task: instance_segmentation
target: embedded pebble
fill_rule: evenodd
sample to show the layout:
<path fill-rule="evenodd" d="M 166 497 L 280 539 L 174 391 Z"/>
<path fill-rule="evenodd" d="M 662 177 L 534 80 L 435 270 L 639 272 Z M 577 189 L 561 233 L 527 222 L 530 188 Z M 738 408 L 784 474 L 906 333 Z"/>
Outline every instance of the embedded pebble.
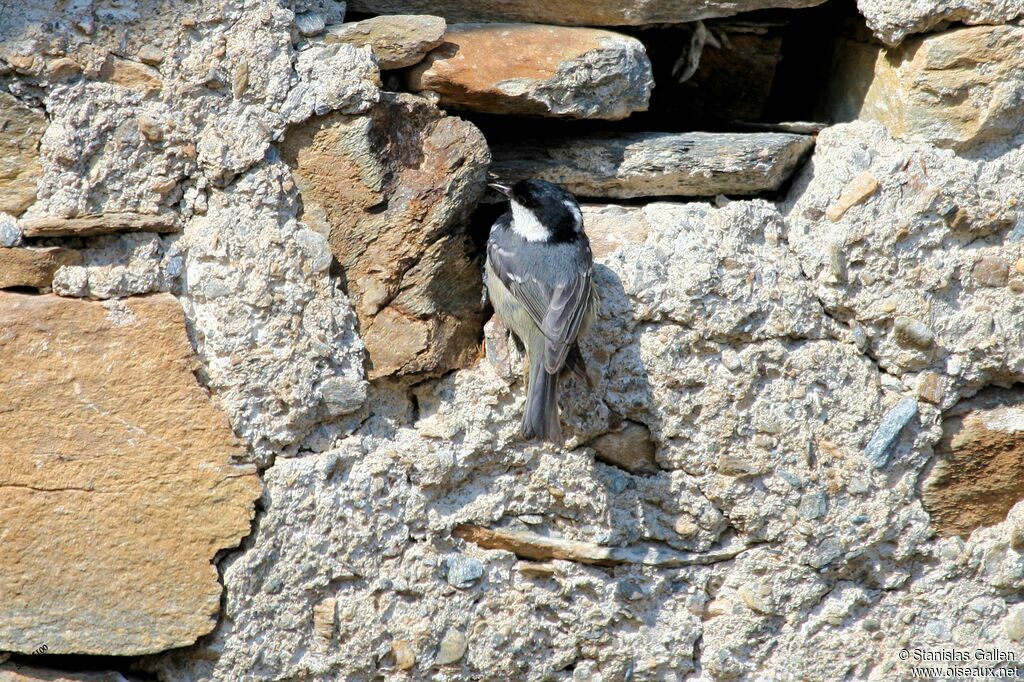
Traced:
<path fill-rule="evenodd" d="M 317 12 L 304 12 L 295 15 L 295 24 L 301 35 L 308 37 L 316 36 L 324 31 L 326 24 L 323 16 Z"/>
<path fill-rule="evenodd" d="M 916 348 L 922 350 L 930 348 L 934 340 L 934 335 L 931 329 L 923 323 L 910 317 L 900 316 L 895 319 L 893 327 L 893 335 L 895 340 L 900 346 Z"/>
<path fill-rule="evenodd" d="M 395 640 L 392 644 L 392 653 L 395 659 L 395 665 L 398 670 L 410 670 L 415 666 L 416 660 L 416 656 L 411 644 L 407 641 L 403 640 Z"/>
<path fill-rule="evenodd" d="M 883 468 L 888 461 L 891 451 L 903 429 L 918 412 L 918 406 L 916 400 L 909 398 L 903 398 L 885 414 L 866 447 L 864 453 L 866 458 L 877 468 Z"/>
<path fill-rule="evenodd" d="M 0 211 L 0 246 L 5 247 L 11 247 L 18 246 L 22 240 L 22 232 L 14 217 L 4 212 Z"/>
<path fill-rule="evenodd" d="M 446 631 L 440 643 L 437 655 L 435 658 L 435 665 L 445 665 L 453 663 L 461 659 L 465 653 L 468 645 L 468 641 L 464 633 L 453 628 Z"/>
<path fill-rule="evenodd" d="M 471 586 L 484 575 L 484 565 L 476 559 L 460 554 L 446 557 L 447 573 L 447 580 L 450 585 L 459 589 L 465 589 Z"/>

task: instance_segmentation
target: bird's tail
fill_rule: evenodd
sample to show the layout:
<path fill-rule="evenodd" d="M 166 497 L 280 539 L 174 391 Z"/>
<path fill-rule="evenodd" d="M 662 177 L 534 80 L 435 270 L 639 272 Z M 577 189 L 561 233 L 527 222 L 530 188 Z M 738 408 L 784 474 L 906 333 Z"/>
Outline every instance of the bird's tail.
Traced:
<path fill-rule="evenodd" d="M 545 369 L 543 352 L 531 353 L 529 380 L 521 433 L 525 439 L 539 439 L 560 445 L 562 439 L 560 426 L 558 402 L 558 373 L 550 374 Z"/>

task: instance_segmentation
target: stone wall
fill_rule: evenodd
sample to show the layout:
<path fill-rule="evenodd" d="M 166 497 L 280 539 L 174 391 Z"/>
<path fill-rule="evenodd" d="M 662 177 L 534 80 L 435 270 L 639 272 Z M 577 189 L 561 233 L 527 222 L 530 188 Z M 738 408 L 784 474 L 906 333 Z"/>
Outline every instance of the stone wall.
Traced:
<path fill-rule="evenodd" d="M 0 613 L 0 680 L 907 680 L 920 659 L 967 651 L 974 666 L 976 649 L 1024 657 L 1024 392 L 1024 208 L 1024 84 L 1018 2 L 823 3 L 818 0 L 639 0 L 617 3 L 462 0 L 222 0 L 218 2 L 0 0 Z M 521 442 L 522 358 L 481 301 L 481 244 L 501 207 L 485 188 L 489 174 L 504 180 L 542 176 L 580 195 L 602 300 L 597 322 L 581 344 L 591 376 L 563 381 L 564 447 Z"/>

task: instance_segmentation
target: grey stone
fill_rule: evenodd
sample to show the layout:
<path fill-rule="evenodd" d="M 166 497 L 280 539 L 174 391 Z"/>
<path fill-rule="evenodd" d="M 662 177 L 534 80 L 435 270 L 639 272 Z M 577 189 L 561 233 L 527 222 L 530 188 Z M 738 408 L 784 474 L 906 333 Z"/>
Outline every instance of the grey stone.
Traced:
<path fill-rule="evenodd" d="M 0 212 L 0 247 L 14 247 L 20 245 L 22 240 L 22 232 L 15 218 L 7 213 Z"/>
<path fill-rule="evenodd" d="M 891 45 L 899 44 L 908 34 L 927 32 L 948 22 L 958 22 L 969 25 L 982 24 L 1004 24 L 1024 14 L 1024 8 L 1018 0 L 950 0 L 940 3 L 929 0 L 908 0 L 904 2 L 889 2 L 885 0 L 857 0 L 858 9 L 878 38 Z"/>
<path fill-rule="evenodd" d="M 580 196 L 620 198 L 672 196 L 750 195 L 779 188 L 813 146 L 813 137 L 780 133 L 626 133 L 521 141 L 494 146 L 492 171 L 500 178 L 511 180 L 536 177 L 560 184 Z"/>
<path fill-rule="evenodd" d="M 801 496 L 798 511 L 799 516 L 806 520 L 812 520 L 824 516 L 827 512 L 827 496 L 821 491 L 811 493 L 807 493 Z"/>
<path fill-rule="evenodd" d="M 473 22 L 517 21 L 578 26 L 618 26 L 689 22 L 707 18 L 729 16 L 744 12 L 770 8 L 789 8 L 808 7 L 820 4 L 821 0 L 672 0 L 652 2 L 645 0 L 630 0 L 626 2 L 598 3 L 587 0 L 570 0 L 558 3 L 539 2 L 534 0 L 418 0 L 353 0 L 348 4 L 353 11 L 385 14 L 408 13 L 424 13 L 441 15 L 450 21 Z"/>
<path fill-rule="evenodd" d="M 903 398 L 888 411 L 876 428 L 864 451 L 865 456 L 871 464 L 877 468 L 882 468 L 887 464 L 891 453 L 903 429 L 918 413 L 918 402 L 912 398 Z"/>
<path fill-rule="evenodd" d="M 360 408 L 366 400 L 367 390 L 365 381 L 349 377 L 329 377 L 320 384 L 319 390 L 321 398 L 326 405 L 331 415 L 336 416 L 353 412 Z"/>
<path fill-rule="evenodd" d="M 459 554 L 449 556 L 445 560 L 447 571 L 447 582 L 455 588 L 464 589 L 470 587 L 484 575 L 484 566 L 479 560 Z"/>
<path fill-rule="evenodd" d="M 441 45 L 446 29 L 446 22 L 441 17 L 425 15 L 391 15 L 370 18 L 360 21 L 331 26 L 324 38 L 325 43 L 347 43 L 358 47 L 369 46 L 377 60 L 380 69 L 385 70 L 408 67 L 420 62 L 429 51 Z"/>
<path fill-rule="evenodd" d="M 314 11 L 297 13 L 295 17 L 295 24 L 301 35 L 307 37 L 317 36 L 325 30 L 325 19 L 321 13 Z"/>

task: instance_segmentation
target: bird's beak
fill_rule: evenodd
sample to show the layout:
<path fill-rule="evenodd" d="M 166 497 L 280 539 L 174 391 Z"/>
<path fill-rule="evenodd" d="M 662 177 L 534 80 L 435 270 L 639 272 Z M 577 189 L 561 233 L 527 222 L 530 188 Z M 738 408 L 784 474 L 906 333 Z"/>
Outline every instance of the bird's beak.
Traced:
<path fill-rule="evenodd" d="M 506 196 L 510 196 L 511 188 L 510 186 L 501 183 L 493 182 L 488 183 L 488 187 Z"/>

